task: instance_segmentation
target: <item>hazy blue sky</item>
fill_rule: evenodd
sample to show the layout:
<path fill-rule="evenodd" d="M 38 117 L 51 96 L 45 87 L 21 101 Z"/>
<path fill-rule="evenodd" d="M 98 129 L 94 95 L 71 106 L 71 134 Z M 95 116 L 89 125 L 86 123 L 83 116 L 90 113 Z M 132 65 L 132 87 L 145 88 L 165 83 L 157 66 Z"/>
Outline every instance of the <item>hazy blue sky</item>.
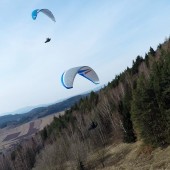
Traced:
<path fill-rule="evenodd" d="M 63 87 L 60 80 L 62 73 L 69 68 L 76 66 L 87 65 L 95 69 L 99 76 L 101 85 L 110 81 L 118 74 L 124 70 L 127 66 L 131 67 L 132 61 L 138 55 L 144 56 L 151 46 L 155 49 L 159 43 L 162 43 L 170 34 L 170 0 L 164 0 L 95 0 L 30 0 L 26 1 L 20 0 L 0 0 L 0 93 L 0 114 L 18 109 L 27 106 L 52 103 L 60 99 L 75 95 L 88 90 L 98 87 L 80 76 L 76 77 L 73 89 L 68 90 Z M 38 8 L 49 8 L 54 14 L 56 19 L 56 23 L 54 23 L 44 15 L 40 14 L 35 22 L 32 20 L 31 15 L 32 11 Z M 51 43 L 44 44 L 46 37 L 52 37 Z"/>

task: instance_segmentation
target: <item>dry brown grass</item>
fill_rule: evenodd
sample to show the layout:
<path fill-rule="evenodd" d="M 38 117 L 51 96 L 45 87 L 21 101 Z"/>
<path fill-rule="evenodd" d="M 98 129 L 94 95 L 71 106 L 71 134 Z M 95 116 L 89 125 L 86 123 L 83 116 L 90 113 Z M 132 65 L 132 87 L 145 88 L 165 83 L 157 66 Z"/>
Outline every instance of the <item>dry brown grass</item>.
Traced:
<path fill-rule="evenodd" d="M 170 146 L 164 149 L 159 148 L 155 149 L 152 149 L 154 148 L 143 145 L 141 141 L 131 144 L 127 144 L 123 143 L 115 144 L 105 147 L 107 148 L 97 150 L 93 153 L 89 153 L 88 158 L 89 159 L 85 162 L 85 166 L 87 170 L 170 170 Z M 45 151 L 45 152 L 45 154 L 49 158 L 44 160 L 42 158 L 37 162 L 38 166 L 34 169 L 39 170 L 39 169 L 44 170 L 52 170 L 58 167 L 56 164 L 56 157 L 55 159 L 56 154 L 54 151 L 54 147 L 49 153 L 50 147 Z M 73 169 L 75 163 L 73 162 L 68 162 L 63 165 L 64 169 L 65 170 L 69 170 Z M 102 160 L 104 164 L 102 166 Z M 45 163 L 45 165 L 42 164 Z"/>
<path fill-rule="evenodd" d="M 100 170 L 151 170 L 169 170 L 170 168 L 170 146 L 164 149 L 159 148 L 154 150 L 153 148 L 143 145 L 142 142 L 137 142 L 133 144 L 129 144 L 121 143 L 115 146 L 115 145 L 110 146 L 106 148 L 105 159 L 104 163 L 105 167 L 103 167 L 97 154 L 95 152 L 91 157 L 91 158 L 88 163 L 89 169 Z"/>

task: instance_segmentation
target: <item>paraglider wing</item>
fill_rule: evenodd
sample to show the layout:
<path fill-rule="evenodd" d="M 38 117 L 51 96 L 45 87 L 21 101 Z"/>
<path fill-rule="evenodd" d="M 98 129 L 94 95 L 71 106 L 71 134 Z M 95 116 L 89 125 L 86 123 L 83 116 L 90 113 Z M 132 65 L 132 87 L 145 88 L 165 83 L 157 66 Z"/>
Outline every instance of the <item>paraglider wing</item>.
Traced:
<path fill-rule="evenodd" d="M 78 72 L 78 74 L 86 78 L 95 84 L 99 84 L 99 79 L 95 71 L 91 68 L 87 66 L 84 66 L 80 68 Z"/>
<path fill-rule="evenodd" d="M 63 86 L 68 89 L 73 88 L 73 82 L 75 77 L 78 72 L 78 70 L 82 67 L 74 67 L 76 68 L 72 68 L 63 73 L 61 79 Z"/>
<path fill-rule="evenodd" d="M 34 21 L 36 19 L 39 12 L 41 12 L 48 16 L 52 21 L 56 22 L 55 18 L 51 11 L 47 9 L 37 9 L 32 12 L 32 17 Z"/>
<path fill-rule="evenodd" d="M 68 70 L 62 74 L 61 80 L 64 87 L 68 89 L 73 88 L 73 83 L 76 75 L 78 74 L 86 78 L 95 84 L 99 84 L 99 79 L 97 75 L 93 69 L 87 66 L 82 66 L 78 67 L 75 67 Z"/>
<path fill-rule="evenodd" d="M 37 16 L 39 9 L 37 9 L 33 11 L 32 14 L 32 18 L 34 21 L 37 17 Z"/>
<path fill-rule="evenodd" d="M 55 22 L 56 22 L 55 18 L 51 11 L 47 9 L 42 9 L 38 11 L 41 12 L 45 14 L 46 15 Z"/>

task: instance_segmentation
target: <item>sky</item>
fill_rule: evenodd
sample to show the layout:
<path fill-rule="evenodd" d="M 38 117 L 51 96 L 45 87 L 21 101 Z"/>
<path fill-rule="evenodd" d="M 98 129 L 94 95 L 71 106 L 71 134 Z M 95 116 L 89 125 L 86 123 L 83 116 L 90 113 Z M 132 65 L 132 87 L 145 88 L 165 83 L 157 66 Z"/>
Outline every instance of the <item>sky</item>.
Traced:
<path fill-rule="evenodd" d="M 124 71 L 128 67 L 132 67 L 132 61 L 139 55 L 144 57 L 150 47 L 156 49 L 159 43 L 163 43 L 165 39 L 169 37 L 170 33 L 170 1 L 168 0 L 112 0 L 52 0 L 48 1 L 44 0 L 31 0 L 27 1 L 19 0 L 0 0 L 0 93 L 0 115 L 28 106 L 37 106 L 43 104 L 47 104 L 54 103 L 59 100 L 79 94 L 86 91 L 92 90 L 97 87 L 113 80 L 116 75 Z M 74 88 L 69 90 L 63 87 L 61 83 L 61 76 L 64 71 L 70 68 L 84 65 L 92 67 L 99 76 L 100 82 L 97 86 L 81 76 L 76 76 L 74 83 Z M 36 20 L 32 20 L 31 14 L 34 9 L 40 9 L 46 8 L 52 11 L 56 19 L 56 23 L 52 22 L 48 17 L 43 14 L 39 14 Z M 52 41 L 46 44 L 44 42 L 48 36 Z"/>

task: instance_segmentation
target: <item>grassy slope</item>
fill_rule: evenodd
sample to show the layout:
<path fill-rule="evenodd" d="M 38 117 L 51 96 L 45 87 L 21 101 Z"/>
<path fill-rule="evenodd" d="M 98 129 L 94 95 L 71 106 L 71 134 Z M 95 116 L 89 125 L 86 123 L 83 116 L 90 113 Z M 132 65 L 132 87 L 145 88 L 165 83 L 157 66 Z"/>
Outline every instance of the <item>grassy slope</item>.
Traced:
<path fill-rule="evenodd" d="M 132 144 L 122 143 L 107 146 L 105 149 L 101 149 L 93 153 L 89 153 L 89 160 L 86 161 L 85 168 L 87 170 L 166 170 L 170 169 L 170 146 L 164 149 L 158 148 L 154 150 L 148 147 L 144 146 L 143 145 L 141 141 Z M 51 149 L 55 149 L 54 148 L 50 146 L 43 157 L 39 156 L 38 166 L 34 166 L 33 170 L 55 170 L 59 168 L 60 169 L 55 163 L 55 162 L 56 161 L 51 158 L 51 153 L 52 153 Z M 74 162 L 67 162 L 66 164 L 65 162 L 64 170 L 71 170 L 75 169 L 75 165 L 73 169 Z M 102 165 L 102 160 L 104 160 L 103 162 L 104 164 L 104 168 Z"/>
<path fill-rule="evenodd" d="M 97 152 L 91 156 L 90 160 L 88 161 L 88 165 L 92 167 L 95 167 L 91 169 L 116 170 L 151 170 L 170 169 L 170 146 L 164 149 L 158 148 L 154 150 L 151 150 L 151 148 L 146 147 L 142 145 L 142 141 L 141 143 L 140 141 L 132 144 L 121 143 L 115 146 L 115 145 L 108 146 L 105 150 L 105 157 L 104 155 L 105 160 L 104 161 L 105 167 L 103 168 L 99 157 Z"/>

